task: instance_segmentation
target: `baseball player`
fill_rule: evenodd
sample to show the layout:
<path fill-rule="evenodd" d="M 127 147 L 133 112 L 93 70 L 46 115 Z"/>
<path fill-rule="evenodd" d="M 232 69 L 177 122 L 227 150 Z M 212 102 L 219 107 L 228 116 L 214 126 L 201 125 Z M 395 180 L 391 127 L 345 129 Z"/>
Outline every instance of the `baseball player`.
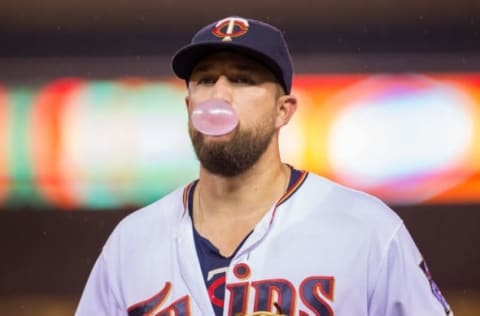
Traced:
<path fill-rule="evenodd" d="M 126 315 L 130 316 L 151 315 L 289 315 L 350 316 L 354 315 L 387 316 L 429 316 L 452 315 L 451 309 L 432 279 L 425 262 L 401 219 L 381 201 L 364 193 L 347 188 L 319 176 L 282 163 L 279 152 L 279 130 L 289 122 L 297 107 L 297 99 L 291 94 L 292 78 L 292 61 L 282 33 L 273 26 L 251 19 L 229 17 L 202 28 L 193 38 L 190 44 L 179 50 L 172 59 L 172 68 L 176 75 L 187 82 L 186 104 L 189 117 L 189 131 L 195 151 L 201 164 L 198 179 L 125 218 L 111 234 L 93 268 L 76 311 L 77 316 Z M 215 126 L 201 130 L 202 123 L 193 123 L 198 107 L 219 103 L 218 99 L 232 109 L 215 112 L 233 112 L 233 129 L 218 133 Z"/>

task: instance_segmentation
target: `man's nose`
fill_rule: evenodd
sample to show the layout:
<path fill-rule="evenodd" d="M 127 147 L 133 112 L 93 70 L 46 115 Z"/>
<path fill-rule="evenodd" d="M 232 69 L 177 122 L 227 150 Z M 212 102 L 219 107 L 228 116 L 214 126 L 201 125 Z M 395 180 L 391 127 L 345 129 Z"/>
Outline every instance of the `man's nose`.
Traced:
<path fill-rule="evenodd" d="M 211 98 L 220 99 L 227 101 L 230 101 L 231 95 L 231 85 L 229 79 L 224 76 L 220 76 L 215 83 L 213 88 L 212 90 L 212 94 Z"/>

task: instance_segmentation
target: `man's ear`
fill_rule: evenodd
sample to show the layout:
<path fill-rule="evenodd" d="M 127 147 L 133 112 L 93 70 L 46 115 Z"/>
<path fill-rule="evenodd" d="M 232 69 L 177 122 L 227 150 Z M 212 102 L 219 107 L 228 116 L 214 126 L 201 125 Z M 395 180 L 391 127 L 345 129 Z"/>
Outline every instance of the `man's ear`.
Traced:
<path fill-rule="evenodd" d="M 292 95 L 283 95 L 278 98 L 277 103 L 277 109 L 276 128 L 280 128 L 288 123 L 295 112 L 297 108 L 297 98 Z"/>

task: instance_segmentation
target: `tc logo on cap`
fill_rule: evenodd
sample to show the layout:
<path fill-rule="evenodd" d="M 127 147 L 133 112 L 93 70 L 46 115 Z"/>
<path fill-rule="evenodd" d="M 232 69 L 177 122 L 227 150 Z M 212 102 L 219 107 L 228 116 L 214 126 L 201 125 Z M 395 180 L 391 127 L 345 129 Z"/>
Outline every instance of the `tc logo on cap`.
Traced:
<path fill-rule="evenodd" d="M 247 20 L 239 17 L 229 17 L 219 21 L 216 25 L 212 32 L 215 36 L 222 38 L 222 41 L 232 41 L 232 37 L 238 37 L 244 35 L 248 31 L 249 25 Z"/>

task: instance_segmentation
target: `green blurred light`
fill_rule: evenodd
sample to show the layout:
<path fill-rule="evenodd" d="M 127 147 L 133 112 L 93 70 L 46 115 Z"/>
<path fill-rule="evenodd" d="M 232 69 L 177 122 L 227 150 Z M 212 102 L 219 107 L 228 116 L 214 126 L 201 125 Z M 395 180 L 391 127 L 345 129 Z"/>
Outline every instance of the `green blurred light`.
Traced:
<path fill-rule="evenodd" d="M 47 204 L 36 189 L 34 183 L 30 147 L 31 149 L 30 113 L 32 105 L 35 89 L 27 87 L 17 87 L 9 90 L 9 95 L 10 107 L 9 111 L 10 115 L 9 120 L 10 120 L 7 142 L 7 165 L 9 166 L 12 186 L 10 190 L 4 205 L 8 207 L 18 208 L 23 207 L 35 207 Z"/>

